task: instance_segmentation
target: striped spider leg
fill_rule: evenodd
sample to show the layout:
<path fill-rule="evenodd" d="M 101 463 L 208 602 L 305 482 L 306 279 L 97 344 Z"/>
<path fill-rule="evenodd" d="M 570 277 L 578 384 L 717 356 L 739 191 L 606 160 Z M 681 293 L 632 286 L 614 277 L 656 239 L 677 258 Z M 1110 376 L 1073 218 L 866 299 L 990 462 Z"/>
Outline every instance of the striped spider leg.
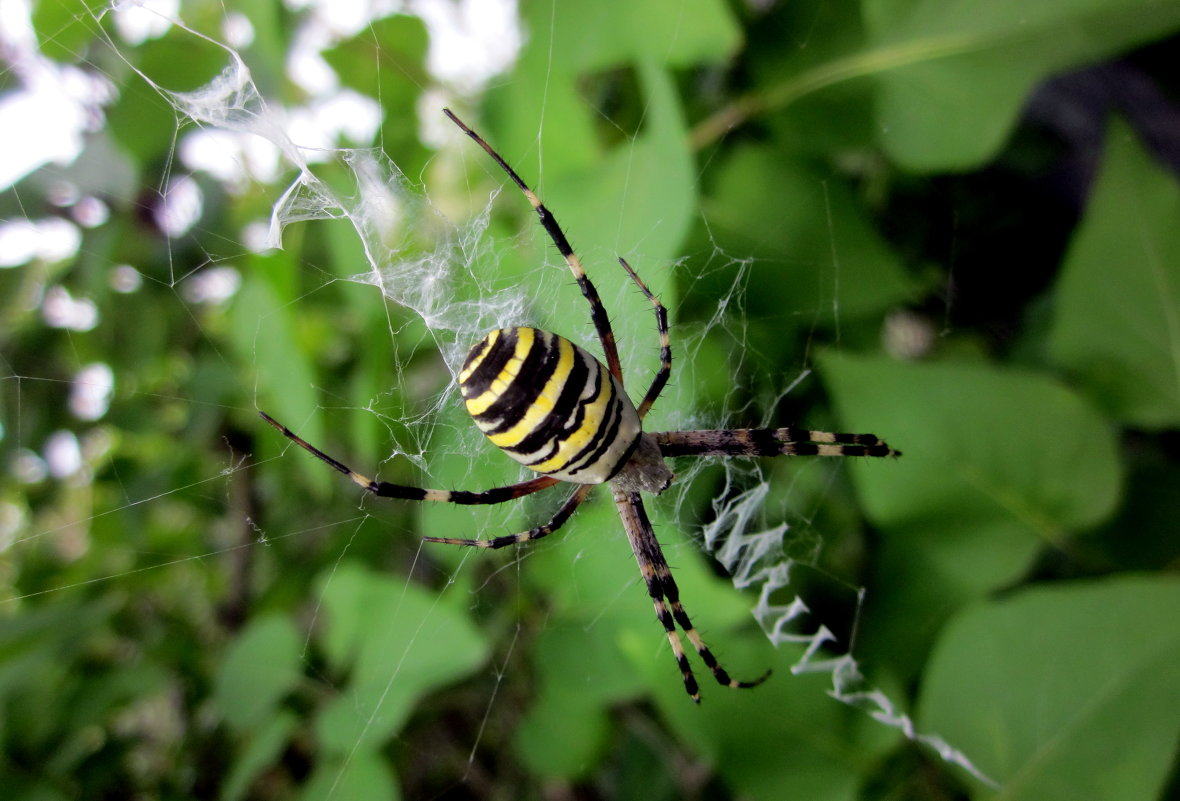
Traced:
<path fill-rule="evenodd" d="M 874 435 L 837 433 L 791 428 L 771 429 L 742 429 L 692 430 L 652 433 L 663 456 L 777 456 L 781 455 L 899 457 L 901 452 L 893 449 Z"/>
<path fill-rule="evenodd" d="M 547 524 L 520 533 L 483 540 L 427 536 L 425 542 L 496 549 L 545 537 L 561 527 L 598 484 L 610 483 L 614 501 L 652 602 L 681 672 L 685 691 L 699 703 L 699 688 L 680 637 L 681 630 L 719 684 L 733 688 L 752 688 L 765 680 L 769 672 L 752 681 L 736 681 L 723 669 L 691 622 L 681 602 L 677 586 L 644 507 L 640 492 L 660 494 L 675 478 L 663 459 L 672 456 L 758 456 L 803 455 L 879 457 L 900 455 L 872 434 L 835 434 L 801 429 L 748 429 L 644 433 L 641 424 L 670 378 L 672 354 L 666 309 L 623 258 L 618 262 L 654 308 L 659 338 L 660 365 L 639 405 L 634 405 L 625 390 L 614 334 L 598 293 L 557 222 L 539 198 L 493 148 L 447 109 L 444 114 L 491 156 L 526 197 L 575 278 L 586 301 L 606 362 L 555 333 L 527 327 L 509 327 L 490 332 L 471 348 L 456 378 L 467 410 L 483 433 L 511 458 L 541 475 L 535 479 L 481 491 L 433 490 L 376 481 L 358 473 L 303 440 L 263 411 L 261 417 L 292 441 L 378 497 L 463 504 L 498 504 L 538 492 L 563 481 L 577 486 Z"/>

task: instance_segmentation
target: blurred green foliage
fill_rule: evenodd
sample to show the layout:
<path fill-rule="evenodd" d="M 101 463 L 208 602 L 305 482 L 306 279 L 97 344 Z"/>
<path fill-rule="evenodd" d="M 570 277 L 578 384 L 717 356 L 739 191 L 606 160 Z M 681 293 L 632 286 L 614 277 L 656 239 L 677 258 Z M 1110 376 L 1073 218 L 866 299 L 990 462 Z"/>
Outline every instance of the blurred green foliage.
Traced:
<path fill-rule="evenodd" d="M 735 675 L 776 670 L 768 684 L 741 694 L 710 687 L 700 708 L 687 701 L 609 503 L 589 503 L 562 534 L 514 554 L 419 547 L 419 532 L 481 533 L 526 528 L 552 510 L 552 498 L 481 510 L 376 503 L 274 434 L 255 414 L 262 407 L 358 468 L 404 484 L 430 480 L 446 486 L 511 482 L 519 473 L 472 438 L 456 403 L 436 408 L 449 379 L 431 323 L 362 282 L 372 239 L 338 218 L 289 224 L 280 251 L 252 252 L 242 232 L 266 217 L 295 173 L 230 188 L 199 172 L 205 205 L 194 229 L 170 238 L 150 222 L 163 190 L 184 171 L 177 146 L 192 129 L 173 94 L 205 87 L 231 63 L 221 26 L 241 14 L 256 34 L 239 54 L 272 109 L 309 101 L 287 74 L 287 56 L 309 14 L 273 0 L 183 4 L 181 26 L 136 46 L 120 41 L 109 8 L 43 0 L 33 14 L 42 54 L 105 75 L 118 92 L 76 163 L 43 167 L 0 197 L 3 221 L 68 216 L 61 185 L 103 199 L 111 216 L 85 230 L 76 256 L 0 270 L 1 415 L 0 782 L 6 799 L 127 798 L 462 798 L 1155 799 L 1176 796 L 1180 666 L 1176 435 L 1180 406 L 1180 240 L 1176 125 L 1174 58 L 1180 1 L 829 0 L 741 5 L 716 0 L 522 4 L 526 40 L 515 66 L 478 98 L 448 100 L 543 193 L 606 296 L 628 360 L 641 375 L 655 367 L 651 314 L 611 261 L 623 253 L 672 309 L 676 374 L 654 427 L 700 422 L 872 430 L 906 453 L 899 461 L 840 465 L 785 459 L 762 465 L 771 491 L 759 525 L 783 523 L 810 626 L 825 624 L 924 734 L 938 733 L 996 783 L 992 787 L 830 696 L 827 674 L 790 674 L 801 650 L 772 646 L 748 615 L 757 598 L 736 591 L 691 537 L 749 473 L 704 466 L 676 497 L 649 503 L 690 613 Z M 444 152 L 420 134 L 440 95 L 426 62 L 431 35 L 416 17 L 381 18 L 324 52 L 341 85 L 380 102 L 377 141 L 338 143 L 384 149 L 405 181 L 398 189 L 458 216 L 478 213 L 503 178 L 468 142 Z M 557 257 L 510 186 L 489 219 L 497 274 L 478 276 L 487 288 L 534 282 Z M 576 338 L 589 334 L 584 304 L 564 274 L 537 290 L 528 320 Z M 37 306 L 53 286 L 94 301 L 100 325 L 78 332 L 46 324 Z M 70 413 L 80 368 L 103 362 L 115 375 L 109 411 L 95 422 Z M 225 303 L 194 300 L 191 282 L 221 265 L 234 267 L 242 283 Z M 82 461 L 68 476 L 37 472 L 53 433 L 73 433 Z M 430 254 L 441 235 L 439 217 L 421 213 L 398 232 L 408 253 Z M 316 164 L 316 176 L 343 198 L 360 191 L 345 158 Z M 232 127 L 259 110 L 253 98 L 231 95 L 212 108 Z M 143 283 L 127 292 L 111 284 L 118 266 L 133 265 Z M 1131 80 L 1154 88 L 1155 105 L 1130 104 Z M 482 291 L 462 283 L 446 290 L 456 306 Z"/>

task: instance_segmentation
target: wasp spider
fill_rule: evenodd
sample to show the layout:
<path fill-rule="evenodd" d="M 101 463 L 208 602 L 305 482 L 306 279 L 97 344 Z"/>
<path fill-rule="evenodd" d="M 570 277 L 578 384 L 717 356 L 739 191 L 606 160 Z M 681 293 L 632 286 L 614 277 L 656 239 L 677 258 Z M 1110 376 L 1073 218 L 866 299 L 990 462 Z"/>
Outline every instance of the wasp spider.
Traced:
<path fill-rule="evenodd" d="M 750 688 L 764 681 L 766 674 L 753 681 L 734 680 L 722 667 L 693 626 L 680 601 L 678 589 L 646 513 L 640 492 L 661 493 L 674 478 L 664 459 L 673 456 L 758 456 L 803 455 L 882 457 L 900 454 L 871 434 L 842 434 L 791 428 L 643 432 L 641 422 L 669 379 L 672 358 L 666 310 L 624 259 L 618 262 L 655 309 L 662 364 L 638 406 L 626 393 L 615 340 L 605 307 L 556 221 L 537 196 L 491 146 L 447 109 L 443 113 L 491 156 L 528 199 L 575 278 L 587 302 L 606 361 L 605 365 L 583 348 L 551 332 L 523 326 L 491 331 L 472 347 L 457 377 L 467 410 L 488 438 L 511 457 L 541 475 L 518 484 L 479 491 L 425 489 L 372 480 L 312 446 L 265 413 L 261 416 L 283 435 L 378 497 L 460 504 L 500 504 L 567 481 L 577 486 L 550 521 L 526 532 L 484 540 L 426 537 L 429 542 L 494 549 L 545 537 L 561 527 L 598 484 L 609 483 L 626 534 L 691 698 L 699 703 L 699 689 L 676 626 L 680 627 L 717 681 L 728 688 Z"/>

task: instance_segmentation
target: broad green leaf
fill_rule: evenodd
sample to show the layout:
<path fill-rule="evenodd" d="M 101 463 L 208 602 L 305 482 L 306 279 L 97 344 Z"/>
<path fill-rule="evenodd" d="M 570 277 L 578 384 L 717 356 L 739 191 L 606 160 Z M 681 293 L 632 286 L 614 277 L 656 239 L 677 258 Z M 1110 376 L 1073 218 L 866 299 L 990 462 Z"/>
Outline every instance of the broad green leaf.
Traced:
<path fill-rule="evenodd" d="M 303 674 L 301 657 L 302 637 L 290 620 L 283 616 L 271 615 L 254 618 L 229 648 L 220 666 L 214 686 L 213 699 L 223 718 L 234 728 L 245 729 L 256 726 L 269 716 L 278 702 L 293 689 Z"/>
<path fill-rule="evenodd" d="M 382 755 L 361 750 L 341 758 L 318 762 L 310 778 L 298 796 L 299 801 L 336 801 L 341 798 L 350 801 L 400 801 L 402 793 L 387 759 Z"/>
<path fill-rule="evenodd" d="M 608 6 L 575 4 L 556 12 L 545 4 L 527 4 L 523 12 L 530 35 L 512 79 L 491 94 L 488 111 L 496 147 L 538 191 L 565 231 L 609 304 L 616 298 L 634 298 L 625 275 L 614 261 L 618 255 L 627 258 L 650 288 L 670 306 L 675 305 L 669 266 L 682 256 L 681 248 L 695 213 L 696 173 L 672 68 L 726 57 L 738 45 L 738 34 L 726 5 L 712 0 L 693 3 L 691 10 L 678 3 L 662 1 L 650 3 L 611 2 Z M 599 132 L 599 120 L 583 101 L 582 82 L 594 71 L 620 67 L 632 70 L 645 112 L 632 128 L 606 129 L 617 141 Z M 639 317 L 611 308 L 623 343 L 636 343 L 651 335 L 650 314 L 638 303 Z M 568 328 L 570 319 L 583 319 L 584 308 L 573 317 L 576 304 L 541 304 L 541 324 L 555 328 L 554 320 L 562 320 L 559 332 L 578 339 Z M 668 33 L 652 48 L 650 32 L 657 25 Z M 552 253 L 547 241 L 538 253 Z"/>
<path fill-rule="evenodd" d="M 380 132 L 380 144 L 406 174 L 416 174 L 427 155 L 418 138 L 418 117 L 403 110 L 415 108 L 423 87 L 429 85 L 431 80 L 424 63 L 429 42 L 425 25 L 418 16 L 392 15 L 370 22 L 358 35 L 324 51 L 324 58 L 340 78 L 342 83 L 359 91 L 380 102 L 383 109 L 387 109 Z"/>
<path fill-rule="evenodd" d="M 516 164 L 526 183 L 531 181 L 571 242 L 591 279 L 598 285 L 622 343 L 653 342 L 646 350 L 655 352 L 651 307 L 638 297 L 616 258 L 626 258 L 650 289 L 668 305 L 675 305 L 670 265 L 677 260 L 694 215 L 696 202 L 694 168 L 678 99 L 670 75 L 655 65 L 646 61 L 637 67 L 650 115 L 638 135 L 598 155 L 592 146 L 580 152 L 577 162 L 563 158 L 564 142 L 553 140 L 590 123 L 584 116 L 563 119 L 558 112 L 547 112 L 546 125 L 563 134 L 541 139 L 541 170 L 525 156 L 536 152 L 535 136 L 529 149 L 513 147 L 511 137 L 497 147 L 509 162 Z M 561 293 L 552 298 L 536 295 L 537 323 L 580 342 L 582 332 L 592 333 L 586 301 L 563 280 Z M 554 261 L 552 244 L 542 231 L 533 229 L 531 264 Z M 527 207 L 527 203 L 510 195 L 511 202 Z M 529 226 L 536 226 L 535 215 L 529 214 Z M 564 264 L 556 260 L 556 267 L 565 272 Z M 626 314 L 616 307 L 626 302 Z"/>
<path fill-rule="evenodd" d="M 134 78 L 130 76 L 117 101 L 107 112 L 109 127 L 120 144 L 134 153 L 137 163 L 148 164 L 175 148 L 179 128 L 186 119 L 168 95 L 174 92 L 195 92 L 184 101 L 212 113 L 232 111 L 218 105 L 222 88 L 211 81 L 234 62 L 226 50 L 210 41 L 173 26 L 162 38 L 148 40 L 134 54 L 133 67 L 138 73 Z"/>
<path fill-rule="evenodd" d="M 132 155 L 131 160 L 138 165 L 149 165 L 168 152 L 175 142 L 178 119 L 178 114 L 161 93 L 141 80 L 132 80 L 124 86 L 117 100 L 106 112 L 110 137 L 121 147 Z"/>
<path fill-rule="evenodd" d="M 865 153 L 876 147 L 876 130 L 872 117 L 871 86 L 866 80 L 858 82 L 822 80 L 828 70 L 864 48 L 865 35 L 861 12 L 862 0 L 793 0 L 789 3 L 775 3 L 748 32 L 750 39 L 741 55 L 750 63 L 751 84 L 756 94 L 771 86 L 770 92 L 787 90 L 789 99 L 786 103 L 768 105 L 766 114 L 758 117 L 756 125 L 773 130 L 773 146 L 780 152 L 816 154 L 820 159 L 845 158 L 852 153 Z M 815 85 L 808 82 L 820 77 L 825 91 L 814 91 Z"/>
<path fill-rule="evenodd" d="M 682 68 L 705 62 L 721 63 L 740 42 L 740 34 L 729 7 L 719 0 L 697 0 L 687 5 L 677 0 L 656 0 L 640 3 L 623 0 L 606 0 L 595 4 L 572 4 L 556 7 L 543 3 L 525 3 L 526 23 L 531 31 L 530 45 L 540 53 L 558 51 L 564 56 L 559 62 L 551 62 L 555 68 L 581 73 L 603 70 L 646 59 L 655 59 L 662 65 Z M 657 47 L 651 34 L 661 30 Z"/>
<path fill-rule="evenodd" d="M 307 355 L 298 345 L 299 309 L 296 303 L 285 303 L 283 298 L 296 294 L 287 284 L 292 274 L 291 256 L 282 250 L 263 256 L 253 256 L 250 268 L 244 273 L 242 286 L 235 297 L 231 312 L 232 328 L 231 340 L 243 362 L 254 365 L 257 376 L 255 400 L 258 406 L 311 442 L 323 442 L 322 417 L 311 413 L 319 406 L 313 379 L 314 371 Z M 326 487 L 330 477 L 317 465 L 308 460 L 299 460 L 305 475 L 315 486 Z M 270 441 L 274 448 L 287 447 L 277 431 Z M 258 419 L 259 430 L 267 429 L 265 423 Z"/>
<path fill-rule="evenodd" d="M 251 43 L 245 56 L 250 66 L 253 79 L 264 97 L 280 97 L 284 91 L 287 78 L 286 55 L 299 35 L 298 30 L 286 24 L 286 9 L 280 0 L 236 0 L 232 12 L 247 17 L 253 29 Z M 219 25 L 211 25 L 207 32 L 217 41 L 225 35 L 225 28 Z"/>
<path fill-rule="evenodd" d="M 548 207 L 575 238 L 583 255 L 596 268 L 591 276 L 604 290 L 607 299 L 620 295 L 611 288 L 631 286 L 629 280 L 615 259 L 621 255 L 629 261 L 647 285 L 668 304 L 676 300 L 670 293 L 670 264 L 675 261 L 694 214 L 696 200 L 692 159 L 687 143 L 683 117 L 669 75 L 646 61 L 640 71 L 653 116 L 637 138 L 608 152 L 602 160 L 587 170 L 553 177 L 548 184 Z M 638 325 L 629 325 L 625 319 L 622 327 L 652 336 L 653 324 L 648 311 Z"/>
<path fill-rule="evenodd" d="M 693 748 L 699 760 L 713 767 L 739 797 L 762 799 L 828 799 L 843 801 L 856 797 L 859 765 L 879 758 L 884 750 L 896 744 L 899 735 L 829 696 L 830 678 L 825 672 L 793 675 L 791 667 L 802 656 L 799 648 L 785 646 L 776 650 L 765 648 L 765 640 L 744 642 L 723 652 L 726 661 L 774 668 L 766 683 L 749 690 L 732 690 L 718 686 L 706 672 L 702 686 L 703 700 L 698 708 L 685 697 L 673 671 L 657 670 L 663 676 L 656 698 L 660 714 L 678 737 Z"/>
<path fill-rule="evenodd" d="M 580 682 L 585 671 L 579 669 L 570 679 L 577 683 L 575 687 L 554 684 L 540 690 L 515 732 L 513 743 L 518 758 L 536 776 L 572 780 L 591 775 L 599 767 L 610 736 L 608 712 L 596 688 Z M 593 650 L 598 638 L 583 636 L 580 643 L 569 642 L 577 654 L 597 657 Z M 552 653 L 552 648 L 538 647 L 534 654 L 539 658 Z"/>
<path fill-rule="evenodd" d="M 592 143 L 591 122 L 583 110 L 566 112 L 559 102 L 545 107 L 545 129 L 558 132 L 549 136 L 523 138 L 515 145 L 513 135 L 493 136 L 493 145 L 537 192 L 566 234 L 610 313 L 625 369 L 636 363 L 654 372 L 658 350 L 651 307 L 636 290 L 616 259 L 625 257 L 652 292 L 671 308 L 677 304 L 672 266 L 677 261 L 696 211 L 695 174 L 683 116 L 671 76 L 654 62 L 645 61 L 635 66 L 648 114 L 639 133 L 602 151 Z M 600 355 L 585 299 L 571 285 L 565 264 L 553 254 L 553 244 L 539 226 L 527 203 L 493 166 L 487 167 L 508 191 L 500 203 L 513 203 L 527 223 L 531 248 L 507 247 L 504 257 L 519 265 L 534 305 L 530 319 L 510 322 L 534 324 L 566 336 Z M 588 143 L 584 149 L 571 149 L 567 140 L 585 135 Z M 509 107 L 511 100 L 502 100 L 500 107 Z M 516 123 L 515 110 L 507 115 Z"/>
<path fill-rule="evenodd" d="M 626 539 L 616 509 L 605 492 L 600 492 L 553 538 L 534 545 L 527 564 L 527 579 L 545 590 L 551 602 L 545 629 L 536 639 L 533 668 L 539 690 L 522 723 L 515 743 L 521 759 L 542 775 L 574 779 L 596 768 L 605 748 L 604 710 L 644 693 L 653 694 L 670 685 L 678 702 L 692 706 Z M 675 535 L 675 526 L 661 511 L 662 498 L 649 498 L 646 503 L 676 580 L 685 609 L 701 632 L 710 632 L 710 646 L 724 654 L 734 642 L 750 638 L 765 647 L 761 658 L 726 664 L 736 676 L 756 676 L 774 655 L 761 633 L 755 634 L 750 609 L 755 599 L 739 596 L 726 581 L 710 574 L 704 557 L 697 552 L 698 545 Z M 695 660 L 694 669 L 706 695 L 723 695 L 727 691 L 716 688 L 706 667 Z M 555 739 L 550 734 L 555 721 L 569 719 L 578 736 Z M 749 628 L 745 634 L 737 632 L 742 623 Z"/>
<path fill-rule="evenodd" d="M 719 169 L 705 207 L 709 229 L 726 251 L 756 257 L 751 266 L 747 302 L 752 317 L 773 315 L 809 328 L 818 323 L 834 326 L 838 320 L 880 313 L 911 295 L 914 287 L 894 253 L 873 228 L 842 181 L 764 147 L 748 146 L 736 149 Z M 788 298 L 788 308 L 779 304 Z"/>
<path fill-rule="evenodd" d="M 29 685 L 38 683 L 56 665 L 73 662 L 79 644 L 85 641 L 87 632 L 100 631 L 109 624 L 109 619 L 116 607 L 113 599 L 107 598 L 84 605 L 61 603 L 56 605 L 30 608 L 18 616 L 0 618 L 0 697 L 18 697 L 25 693 Z"/>
<path fill-rule="evenodd" d="M 98 27 L 95 22 L 100 12 L 108 9 L 108 4 L 100 0 L 80 0 L 74 3 L 40 2 L 32 4 L 31 22 L 38 39 L 38 44 L 41 55 L 71 64 L 98 35 Z"/>
<path fill-rule="evenodd" d="M 403 725 L 413 707 L 428 691 L 448 684 L 474 671 L 487 657 L 488 645 L 466 616 L 455 608 L 451 599 L 443 599 L 398 576 L 387 575 L 346 563 L 325 573 L 319 584 L 325 620 L 323 646 L 333 669 L 348 676 L 348 685 L 337 700 L 326 705 L 316 725 L 321 745 L 331 754 L 348 755 L 358 748 L 376 749 Z"/>
<path fill-rule="evenodd" d="M 869 49 L 848 60 L 878 80 L 877 114 L 881 143 L 895 160 L 910 169 L 931 171 L 967 168 L 992 158 L 1008 135 L 1031 90 L 1050 75 L 1102 59 L 1133 46 L 1164 37 L 1180 26 L 1180 3 L 1175 0 L 1000 0 L 866 0 L 864 13 L 870 32 Z"/>
<path fill-rule="evenodd" d="M 1119 497 L 1120 475 L 1113 435 L 1103 420 L 1086 402 L 1060 384 L 1038 374 L 982 365 L 902 363 L 892 360 L 826 352 L 819 359 L 819 370 L 832 394 L 843 428 L 870 429 L 904 454 L 894 461 L 856 461 L 854 475 L 870 520 L 889 530 L 949 534 L 962 546 L 978 534 L 989 540 L 1004 532 L 1028 539 L 1028 545 L 1063 545 L 1076 531 L 1094 526 L 1110 513 Z M 984 586 L 1011 577 L 1005 569 L 998 573 L 980 569 L 993 562 L 985 558 L 954 569 Z M 995 540 L 978 547 L 995 548 Z"/>
<path fill-rule="evenodd" d="M 299 718 L 291 711 L 281 710 L 273 717 L 249 733 L 247 743 L 238 755 L 226 777 L 220 798 L 224 801 L 236 801 L 247 796 L 253 781 L 279 761 L 293 734 L 298 730 Z"/>
<path fill-rule="evenodd" d="M 1180 725 L 1180 631 L 1175 624 L 1175 611 L 1180 608 L 1180 584 L 1172 577 L 1124 577 L 1029 588 L 1005 599 L 975 606 L 952 619 L 941 637 L 922 680 L 921 725 L 944 736 L 1001 785 L 997 797 L 1019 801 L 1071 801 L 1082 797 L 1094 801 L 1150 801 L 1158 798 L 1173 765 Z"/>
<path fill-rule="evenodd" d="M 1129 425 L 1150 428 L 1169 428 L 1180 424 L 1180 225 L 1180 190 L 1175 175 L 1152 160 L 1128 129 L 1121 123 L 1113 125 L 1108 135 L 1108 151 L 1080 228 L 1074 236 L 1056 291 L 1056 318 L 1050 336 L 1050 350 L 1056 361 L 1079 378 L 1095 402 Z"/>
<path fill-rule="evenodd" d="M 1066 548 L 1071 538 L 1107 518 L 1119 500 L 1121 472 L 1110 427 L 1088 404 L 1060 384 L 1036 374 L 980 365 L 907 363 L 827 352 L 819 360 L 820 372 L 833 397 L 842 429 L 874 432 L 904 454 L 899 459 L 862 461 L 850 467 L 868 518 L 883 531 L 864 640 L 896 657 L 916 665 L 939 621 L 959 605 L 1018 578 L 1042 548 Z"/>

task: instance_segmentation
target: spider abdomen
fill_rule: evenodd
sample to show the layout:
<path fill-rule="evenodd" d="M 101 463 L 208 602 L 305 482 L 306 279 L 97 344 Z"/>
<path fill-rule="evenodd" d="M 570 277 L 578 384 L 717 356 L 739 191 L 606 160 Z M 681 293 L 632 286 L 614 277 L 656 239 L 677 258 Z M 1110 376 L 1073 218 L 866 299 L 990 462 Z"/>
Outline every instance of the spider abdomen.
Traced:
<path fill-rule="evenodd" d="M 459 374 L 459 386 L 468 411 L 484 434 L 513 459 L 539 473 L 579 484 L 599 484 L 612 478 L 632 455 L 641 434 L 640 419 L 631 401 L 607 368 L 586 350 L 553 333 L 532 328 L 518 327 L 494 330 L 472 347 Z"/>

